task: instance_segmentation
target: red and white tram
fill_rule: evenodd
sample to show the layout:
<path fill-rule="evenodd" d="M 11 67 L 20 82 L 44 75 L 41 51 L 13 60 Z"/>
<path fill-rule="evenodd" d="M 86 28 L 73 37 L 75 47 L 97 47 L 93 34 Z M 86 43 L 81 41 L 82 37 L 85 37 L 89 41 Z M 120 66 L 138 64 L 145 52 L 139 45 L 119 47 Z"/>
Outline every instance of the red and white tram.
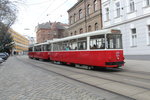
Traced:
<path fill-rule="evenodd" d="M 56 61 L 69 64 L 75 64 L 91 66 L 106 67 L 112 67 L 116 68 L 124 65 L 124 58 L 122 46 L 122 35 L 119 30 L 107 29 L 105 30 L 103 30 L 86 33 L 68 37 L 60 39 L 52 40 L 48 42 L 43 43 L 34 45 L 29 48 L 29 52 L 28 54 L 30 58 L 44 59 L 48 59 L 54 61 Z"/>

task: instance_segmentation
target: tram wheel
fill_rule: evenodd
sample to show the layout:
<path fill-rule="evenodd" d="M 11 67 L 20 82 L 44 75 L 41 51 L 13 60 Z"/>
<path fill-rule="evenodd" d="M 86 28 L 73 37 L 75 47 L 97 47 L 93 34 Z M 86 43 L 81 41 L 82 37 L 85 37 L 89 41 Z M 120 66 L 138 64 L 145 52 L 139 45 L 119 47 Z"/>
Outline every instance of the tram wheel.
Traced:
<path fill-rule="evenodd" d="M 92 70 L 93 68 L 93 66 L 88 66 L 87 68 L 88 70 Z"/>

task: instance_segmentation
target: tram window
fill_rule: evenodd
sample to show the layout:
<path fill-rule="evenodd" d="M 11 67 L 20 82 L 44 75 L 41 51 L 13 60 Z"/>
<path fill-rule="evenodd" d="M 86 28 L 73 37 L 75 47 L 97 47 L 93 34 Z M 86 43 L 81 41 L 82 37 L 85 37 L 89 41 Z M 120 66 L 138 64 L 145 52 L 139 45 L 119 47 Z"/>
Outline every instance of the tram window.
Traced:
<path fill-rule="evenodd" d="M 46 46 L 46 50 L 49 51 L 51 51 L 51 44 L 47 44 Z"/>
<path fill-rule="evenodd" d="M 42 51 L 43 50 L 44 51 L 48 51 L 47 46 L 47 44 L 44 44 L 43 47 Z"/>
<path fill-rule="evenodd" d="M 63 50 L 63 46 L 61 42 L 57 43 L 54 43 L 53 46 L 53 50 L 56 51 L 62 51 Z"/>
<path fill-rule="evenodd" d="M 75 40 L 70 40 L 69 45 L 70 50 L 77 50 L 77 39 L 73 39 Z"/>
<path fill-rule="evenodd" d="M 66 50 L 68 45 L 68 41 L 64 41 L 62 44 L 62 50 Z"/>
<path fill-rule="evenodd" d="M 45 45 L 41 45 L 41 51 L 45 51 L 44 46 Z"/>
<path fill-rule="evenodd" d="M 35 51 L 41 51 L 41 46 L 36 46 L 35 49 Z"/>
<path fill-rule="evenodd" d="M 58 51 L 58 44 L 56 43 L 53 44 L 53 49 L 54 51 Z"/>
<path fill-rule="evenodd" d="M 38 46 L 38 51 L 42 51 L 42 46 L 40 46 L 42 45 Z"/>
<path fill-rule="evenodd" d="M 91 36 L 90 39 L 90 49 L 105 49 L 105 38 L 104 37 L 106 36 L 102 35 L 97 35 L 95 36 Z"/>
<path fill-rule="evenodd" d="M 29 47 L 29 50 L 27 51 L 31 51 L 29 52 L 33 51 L 33 47 Z"/>
<path fill-rule="evenodd" d="M 87 42 L 86 38 L 81 38 L 79 39 L 78 40 L 78 50 L 86 50 L 87 48 Z"/>
<path fill-rule="evenodd" d="M 37 50 L 36 46 L 35 48 L 34 48 L 36 52 Z"/>
<path fill-rule="evenodd" d="M 35 51 L 38 51 L 37 46 L 35 46 Z"/>
<path fill-rule="evenodd" d="M 122 49 L 122 40 L 121 36 L 123 35 L 120 34 L 109 34 L 107 35 L 107 39 L 108 47 L 106 48 L 111 49 Z"/>
<path fill-rule="evenodd" d="M 62 51 L 63 49 L 62 43 L 60 42 L 56 44 L 58 45 L 58 51 Z"/>

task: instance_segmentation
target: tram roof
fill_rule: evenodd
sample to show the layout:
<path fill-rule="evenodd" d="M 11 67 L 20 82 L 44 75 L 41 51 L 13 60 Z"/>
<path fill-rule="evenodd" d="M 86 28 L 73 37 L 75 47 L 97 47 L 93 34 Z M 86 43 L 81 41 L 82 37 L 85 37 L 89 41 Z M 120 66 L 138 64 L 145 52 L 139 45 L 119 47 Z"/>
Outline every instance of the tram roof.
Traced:
<path fill-rule="evenodd" d="M 65 41 L 75 39 L 87 37 L 97 35 L 107 34 L 112 32 L 112 29 L 103 29 L 105 30 L 100 30 L 86 33 L 80 34 L 73 36 L 66 37 L 61 39 L 57 39 L 52 41 L 49 41 L 49 43 L 52 43 Z M 115 30 L 114 28 L 113 30 Z"/>
<path fill-rule="evenodd" d="M 45 45 L 43 44 L 48 44 L 50 42 L 46 42 L 42 43 L 34 44 L 34 46 Z"/>

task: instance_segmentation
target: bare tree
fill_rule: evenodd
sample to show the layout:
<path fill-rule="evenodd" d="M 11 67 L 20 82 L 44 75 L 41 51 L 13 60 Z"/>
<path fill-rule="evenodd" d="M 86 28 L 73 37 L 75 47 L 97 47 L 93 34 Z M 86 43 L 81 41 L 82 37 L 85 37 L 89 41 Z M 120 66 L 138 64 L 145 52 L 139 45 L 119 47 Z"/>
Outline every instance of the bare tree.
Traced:
<path fill-rule="evenodd" d="M 15 22 L 16 18 L 17 9 L 15 4 L 14 3 L 9 1 L 10 0 L 0 0 L 0 22 L 1 22 L 7 26 L 8 27 L 9 27 Z"/>
<path fill-rule="evenodd" d="M 10 27 L 15 21 L 17 17 L 16 15 L 17 11 L 17 7 L 16 7 L 15 3 L 12 2 L 8 0 L 0 0 L 0 51 L 5 51 L 7 49 L 11 49 L 8 44 L 9 44 L 13 41 L 11 36 L 8 32 L 8 30 Z"/>

